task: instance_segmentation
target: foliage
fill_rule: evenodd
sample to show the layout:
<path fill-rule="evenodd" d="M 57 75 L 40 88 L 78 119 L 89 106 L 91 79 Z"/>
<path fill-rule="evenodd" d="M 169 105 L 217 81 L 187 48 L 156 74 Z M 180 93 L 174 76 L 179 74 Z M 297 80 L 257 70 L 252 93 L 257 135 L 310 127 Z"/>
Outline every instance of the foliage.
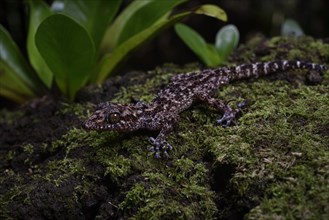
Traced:
<path fill-rule="evenodd" d="M 298 36 L 303 36 L 304 34 L 303 30 L 302 29 L 299 24 L 295 20 L 291 19 L 286 19 L 282 25 L 281 28 L 281 35 L 285 36 L 289 35 Z"/>
<path fill-rule="evenodd" d="M 215 5 L 202 5 L 193 9 L 174 14 L 173 11 L 174 7 L 188 0 L 176 0 L 158 1 L 154 0 L 144 1 L 133 1 L 115 18 L 122 0 L 100 1 L 68 0 L 55 0 L 50 7 L 41 0 L 27 0 L 30 11 L 29 26 L 27 44 L 27 54 L 29 63 L 25 59 L 6 30 L 0 26 L 0 95 L 21 103 L 57 86 L 63 95 L 72 100 L 80 88 L 89 83 L 99 83 L 105 80 L 126 57 L 142 44 L 183 18 L 193 14 L 202 14 L 226 21 L 226 13 Z"/>
<path fill-rule="evenodd" d="M 37 84 L 33 78 L 33 71 L 29 65 L 25 61 L 23 56 L 16 45 L 12 40 L 8 32 L 0 25 L 0 95 L 7 97 L 18 102 L 23 102 L 27 98 L 31 97 L 36 96 L 38 89 Z"/>
<path fill-rule="evenodd" d="M 217 66 L 223 63 L 237 46 L 239 39 L 239 33 L 237 28 L 233 25 L 227 25 L 222 28 L 218 31 L 214 45 L 208 43 L 194 30 L 187 26 L 180 23 L 175 25 L 175 29 L 177 34 L 192 51 L 208 66 L 211 67 Z"/>

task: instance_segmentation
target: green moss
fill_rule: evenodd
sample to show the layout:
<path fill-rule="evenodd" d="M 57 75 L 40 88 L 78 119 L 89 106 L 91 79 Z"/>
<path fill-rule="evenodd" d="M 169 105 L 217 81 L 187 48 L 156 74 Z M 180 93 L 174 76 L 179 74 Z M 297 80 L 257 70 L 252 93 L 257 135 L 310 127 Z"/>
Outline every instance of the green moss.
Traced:
<path fill-rule="evenodd" d="M 246 99 L 254 100 L 246 112 L 239 120 L 239 126 L 216 130 L 208 129 L 205 133 L 212 137 L 209 143 L 218 164 L 233 164 L 236 169 L 231 179 L 231 186 L 239 195 L 237 199 L 252 195 L 251 201 L 260 201 L 265 193 L 265 200 L 247 215 L 252 219 L 272 219 L 276 217 L 285 218 L 317 219 L 326 215 L 324 207 L 328 200 L 327 196 L 328 190 L 326 179 L 328 175 L 327 167 L 329 158 L 327 153 L 328 137 L 317 134 L 320 128 L 328 127 L 329 119 L 329 107 L 328 90 L 328 85 L 304 86 L 293 88 L 287 83 L 281 81 L 271 82 L 264 80 L 260 80 L 247 85 L 239 85 L 239 92 L 246 95 Z M 230 87 L 222 91 L 222 96 L 233 91 L 235 87 Z M 325 171 L 317 173 L 316 169 Z"/>
<path fill-rule="evenodd" d="M 0 109 L 0 124 L 5 124 L 3 123 L 10 124 L 11 124 L 16 121 L 18 117 L 19 118 L 24 115 L 24 111 L 22 110 L 12 111 L 5 109 Z"/>
<path fill-rule="evenodd" d="M 118 204 L 120 213 L 133 219 L 146 219 L 181 218 L 185 219 L 227 217 L 236 212 L 243 213 L 247 206 L 250 211 L 248 218 L 271 218 L 278 216 L 285 218 L 298 218 L 309 217 L 297 211 L 309 212 L 310 217 L 323 216 L 325 196 L 320 196 L 312 202 L 319 202 L 320 206 L 313 205 L 311 209 L 307 208 L 317 193 L 326 193 L 325 178 L 319 173 L 312 182 L 312 176 L 317 169 L 325 170 L 326 164 L 318 161 L 319 156 L 326 160 L 326 145 L 329 136 L 322 136 L 318 133 L 323 127 L 328 128 L 329 120 L 328 85 L 325 83 L 310 87 L 300 83 L 296 85 L 282 80 L 274 81 L 260 79 L 248 84 L 244 81 L 234 83 L 220 90 L 217 96 L 229 100 L 235 100 L 230 104 L 234 105 L 244 99 L 252 100 L 250 105 L 239 120 L 239 125 L 227 128 L 218 127 L 214 123 L 219 116 L 217 112 L 198 105 L 181 114 L 181 120 L 175 131 L 169 135 L 168 140 L 175 148 L 170 154 L 173 161 L 157 161 L 147 151 L 150 145 L 147 141 L 148 134 L 140 133 L 129 135 L 115 133 L 101 134 L 88 133 L 95 138 L 93 146 L 97 149 L 99 161 L 106 166 L 106 174 L 119 183 L 128 176 L 128 183 L 123 182 L 123 201 Z M 275 48 L 259 60 L 265 61 L 283 58 L 311 60 L 322 63 L 320 59 L 329 59 L 328 51 L 320 49 L 328 45 L 308 37 L 299 39 L 289 38 L 275 38 L 270 41 L 264 41 L 260 38 L 242 48 L 241 59 L 252 54 L 253 48 L 261 42 Z M 169 77 L 176 73 L 190 71 L 166 67 L 149 73 L 153 76 L 143 84 L 121 89 L 114 100 L 120 102 L 129 102 L 133 96 L 149 103 L 158 88 L 168 83 Z M 223 165 L 234 167 L 228 180 L 222 179 L 214 180 L 214 174 Z M 305 194 L 304 180 L 309 182 L 316 190 L 309 194 Z M 213 165 L 207 167 L 201 162 L 210 155 L 213 159 Z M 226 183 L 224 190 L 214 193 L 213 188 Z M 292 177 L 298 184 L 287 189 Z M 288 198 L 293 197 L 293 204 Z M 212 186 L 210 180 L 215 181 Z M 291 208 L 290 212 L 285 211 Z M 317 165 L 313 164 L 317 160 Z"/>
<path fill-rule="evenodd" d="M 125 196 L 124 200 L 120 205 L 120 209 L 128 215 L 133 215 L 132 219 L 168 219 L 172 218 L 179 219 L 196 219 L 200 218 L 213 219 L 217 210 L 214 201 L 214 195 L 209 189 L 207 178 L 207 170 L 202 163 L 196 163 L 189 159 L 177 159 L 171 168 L 165 167 L 159 170 L 147 171 L 141 174 L 140 181 L 132 186 Z M 133 214 L 133 210 L 137 208 L 137 212 Z"/>
<path fill-rule="evenodd" d="M 283 180 L 272 186 L 261 204 L 253 209 L 247 216 L 251 219 L 274 219 L 272 218 L 281 219 L 327 219 L 329 211 L 328 200 L 329 202 L 329 185 L 328 187 L 329 169 L 329 154 L 326 152 L 317 153 L 316 158 L 305 160 L 301 163 L 295 165 L 286 170 Z"/>
<path fill-rule="evenodd" d="M 60 116 L 69 115 L 73 115 L 81 118 L 85 116 L 86 105 L 82 105 L 81 103 L 71 103 L 61 102 L 60 104 L 61 106 L 57 112 L 56 111 L 56 115 Z M 87 104 L 87 108 L 89 105 L 91 104 Z"/>
<path fill-rule="evenodd" d="M 58 187 L 64 182 L 73 176 L 82 174 L 85 175 L 87 174 L 86 169 L 82 160 L 72 159 L 64 158 L 66 159 L 60 160 L 49 161 L 47 165 L 48 165 L 48 170 L 47 174 L 42 177 L 44 179 L 52 183 L 57 187 Z"/>

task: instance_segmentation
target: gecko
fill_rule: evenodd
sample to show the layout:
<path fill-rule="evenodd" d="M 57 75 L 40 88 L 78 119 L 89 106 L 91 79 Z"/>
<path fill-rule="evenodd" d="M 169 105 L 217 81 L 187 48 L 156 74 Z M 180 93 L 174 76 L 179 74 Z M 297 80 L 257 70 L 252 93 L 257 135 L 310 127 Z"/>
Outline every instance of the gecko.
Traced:
<path fill-rule="evenodd" d="M 245 102 L 240 103 L 235 110 L 223 100 L 214 98 L 213 95 L 219 88 L 236 80 L 262 76 L 278 72 L 282 72 L 290 70 L 305 69 L 319 71 L 320 73 L 328 69 L 327 65 L 323 65 L 307 62 L 299 61 L 277 60 L 266 62 L 222 67 L 215 69 L 206 69 L 199 71 L 178 74 L 171 77 L 169 84 L 159 92 L 149 104 L 140 101 L 136 103 L 124 104 L 106 102 L 98 104 L 93 114 L 83 123 L 83 127 L 88 130 L 129 132 L 141 129 L 159 131 L 158 136 L 148 138 L 152 145 L 150 149 L 154 153 L 156 158 L 160 158 L 162 154 L 168 158 L 168 150 L 172 150 L 173 147 L 167 142 L 166 138 L 180 119 L 179 114 L 187 109 L 195 102 L 201 102 L 222 113 L 221 117 L 216 122 L 217 124 L 225 127 L 236 123 L 236 118 Z"/>

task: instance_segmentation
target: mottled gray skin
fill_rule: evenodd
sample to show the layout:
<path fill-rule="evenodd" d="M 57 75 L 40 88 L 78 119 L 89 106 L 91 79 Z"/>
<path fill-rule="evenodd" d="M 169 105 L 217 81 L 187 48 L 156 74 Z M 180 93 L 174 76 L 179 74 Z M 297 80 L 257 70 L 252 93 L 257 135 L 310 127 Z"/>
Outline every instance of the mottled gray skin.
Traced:
<path fill-rule="evenodd" d="M 155 151 L 155 157 L 160 157 L 160 151 L 163 151 L 164 155 L 168 156 L 167 149 L 172 149 L 172 147 L 166 140 L 167 134 L 172 131 L 173 127 L 179 120 L 179 113 L 187 109 L 196 101 L 202 102 L 221 112 L 223 115 L 216 123 L 220 125 L 227 126 L 235 123 L 236 114 L 239 112 L 239 108 L 234 110 L 222 100 L 216 99 L 212 97 L 218 88 L 234 80 L 246 78 L 256 77 L 282 71 L 297 69 L 304 69 L 315 70 L 321 72 L 327 69 L 327 66 L 297 61 L 291 61 L 282 60 L 263 63 L 247 64 L 231 67 L 224 67 L 216 69 L 208 69 L 196 72 L 192 72 L 173 76 L 169 85 L 159 92 L 149 105 L 141 102 L 126 105 L 113 103 L 102 103 L 98 105 L 96 110 L 84 124 L 85 129 L 98 130 L 133 131 L 140 129 L 144 129 L 160 131 L 158 135 L 155 139 L 151 137 L 150 140 L 153 144 L 152 151 Z"/>

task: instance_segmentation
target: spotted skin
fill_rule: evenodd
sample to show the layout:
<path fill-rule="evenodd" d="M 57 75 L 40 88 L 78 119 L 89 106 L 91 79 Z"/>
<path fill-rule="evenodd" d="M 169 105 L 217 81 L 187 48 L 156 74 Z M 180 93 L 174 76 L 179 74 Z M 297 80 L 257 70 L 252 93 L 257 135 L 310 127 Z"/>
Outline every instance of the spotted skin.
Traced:
<path fill-rule="evenodd" d="M 217 120 L 217 124 L 224 126 L 235 124 L 236 115 L 240 111 L 239 107 L 234 110 L 222 100 L 216 99 L 212 97 L 218 88 L 231 82 L 232 81 L 247 78 L 257 77 L 273 73 L 297 69 L 304 69 L 315 70 L 321 72 L 327 70 L 327 66 L 311 63 L 299 61 L 294 61 L 280 60 L 263 63 L 246 64 L 230 67 L 224 67 L 216 69 L 208 69 L 200 71 L 183 74 L 179 74 L 172 77 L 168 86 L 161 90 L 149 104 L 141 102 L 134 104 L 121 104 L 108 102 L 99 104 L 96 110 L 83 125 L 85 129 L 105 131 L 103 130 L 111 130 L 125 132 L 134 131 L 140 129 L 154 130 L 160 132 L 156 138 L 151 137 L 150 141 L 152 144 L 151 150 L 155 152 L 155 157 L 159 158 L 162 154 L 168 157 L 168 151 L 173 147 L 166 141 L 166 137 L 173 129 L 174 125 L 178 123 L 180 113 L 188 108 L 196 101 L 202 102 L 211 107 L 217 110 L 223 114 L 221 118 Z"/>

